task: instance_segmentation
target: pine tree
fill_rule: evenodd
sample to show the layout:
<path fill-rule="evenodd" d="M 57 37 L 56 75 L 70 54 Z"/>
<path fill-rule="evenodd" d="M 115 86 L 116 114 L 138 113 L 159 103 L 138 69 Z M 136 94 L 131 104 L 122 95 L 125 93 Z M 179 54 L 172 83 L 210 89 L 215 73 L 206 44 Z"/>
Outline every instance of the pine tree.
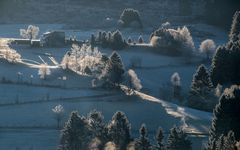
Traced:
<path fill-rule="evenodd" d="M 148 137 L 147 132 L 147 130 L 145 125 L 143 123 L 139 131 L 140 135 L 140 136 L 136 141 L 136 145 L 135 143 L 136 147 L 136 150 L 152 150 L 152 147 L 150 141 L 149 142 L 147 135 Z"/>
<path fill-rule="evenodd" d="M 164 150 L 165 148 L 164 149 L 163 138 L 164 140 L 163 132 L 162 128 L 159 128 L 156 135 L 157 146 L 156 147 L 157 150 Z"/>
<path fill-rule="evenodd" d="M 187 135 L 182 129 L 175 127 L 174 127 L 170 130 L 170 134 L 167 141 L 167 150 L 190 150 L 192 149 L 191 145 L 191 141 L 187 139 Z"/>
<path fill-rule="evenodd" d="M 125 43 L 123 37 L 122 38 L 122 33 L 118 30 L 114 32 L 113 31 L 112 36 L 110 44 L 111 42 L 111 48 L 119 50 L 120 49 L 124 48 L 125 47 Z"/>
<path fill-rule="evenodd" d="M 211 81 L 211 79 L 207 70 L 205 66 L 204 65 L 200 65 L 197 70 L 193 77 L 193 80 L 191 86 L 191 91 L 190 91 L 191 93 L 196 95 L 200 95 L 204 97 L 213 87 L 213 85 Z"/>
<path fill-rule="evenodd" d="M 92 111 L 88 114 L 88 118 L 87 116 L 89 122 L 90 128 L 93 134 L 93 138 L 94 137 L 100 140 L 100 144 L 98 146 L 99 149 L 102 149 L 106 142 L 107 144 L 108 140 L 109 140 L 107 127 L 104 122 L 104 117 L 101 112 L 94 110 Z"/>
<path fill-rule="evenodd" d="M 213 113 L 213 117 L 212 124 L 209 135 L 209 141 L 208 146 L 210 150 L 215 144 L 216 146 L 216 139 L 222 135 L 222 133 L 225 137 L 231 129 L 235 134 L 235 136 L 236 140 L 240 140 L 240 100 L 239 102 L 240 96 L 240 86 L 239 86 L 233 85 L 235 86 L 231 86 L 231 88 L 225 90 L 223 94 L 220 98 L 219 103 L 215 108 Z"/>
<path fill-rule="evenodd" d="M 106 83 L 115 84 L 119 84 L 123 80 L 124 68 L 120 55 L 116 52 L 115 51 L 111 54 L 110 59 L 105 69 L 105 71 L 104 71 L 102 76 Z"/>
<path fill-rule="evenodd" d="M 88 142 L 89 137 L 91 134 L 89 128 L 88 122 L 84 117 L 80 117 L 77 112 L 72 112 L 69 119 L 65 125 L 62 131 L 61 136 L 59 148 L 59 150 L 80 150 L 88 146 Z"/>
<path fill-rule="evenodd" d="M 230 130 L 226 136 L 223 135 L 223 133 L 220 137 L 216 142 L 216 148 L 214 149 L 211 150 L 235 150 L 235 146 L 236 142 L 234 135 L 235 134 L 231 131 Z"/>
<path fill-rule="evenodd" d="M 138 43 L 142 44 L 144 41 L 142 36 L 139 36 L 138 41 Z"/>
<path fill-rule="evenodd" d="M 113 115 L 112 120 L 109 124 L 108 128 L 108 132 L 110 137 L 110 141 L 114 142 L 119 149 L 126 149 L 127 146 L 131 139 L 130 132 L 130 128 L 131 130 L 130 124 L 126 116 L 123 112 L 117 112 Z"/>
<path fill-rule="evenodd" d="M 240 11 L 236 11 L 238 12 L 234 12 L 236 13 L 234 14 L 231 28 L 229 36 L 230 40 L 231 41 L 235 42 L 239 40 L 240 30 Z"/>

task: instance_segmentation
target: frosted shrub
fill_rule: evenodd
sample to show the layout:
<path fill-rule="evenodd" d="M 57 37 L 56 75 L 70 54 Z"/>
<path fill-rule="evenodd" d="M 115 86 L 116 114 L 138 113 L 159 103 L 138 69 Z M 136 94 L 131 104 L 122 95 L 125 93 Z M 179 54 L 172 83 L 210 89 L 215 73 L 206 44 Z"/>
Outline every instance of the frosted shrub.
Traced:
<path fill-rule="evenodd" d="M 40 75 L 41 80 L 42 79 L 46 79 L 46 76 L 51 74 L 51 72 L 47 65 L 48 64 L 41 64 L 39 68 L 38 75 Z"/>
<path fill-rule="evenodd" d="M 27 29 L 20 29 L 20 34 L 22 38 L 28 39 L 33 40 L 31 39 L 36 39 L 37 35 L 38 37 L 39 31 L 39 27 L 31 25 L 29 25 Z"/>
<path fill-rule="evenodd" d="M 164 51 L 166 53 L 174 55 L 186 55 L 188 56 L 192 54 L 193 50 L 195 50 L 195 48 L 193 40 L 191 35 L 187 27 L 183 26 L 185 27 L 179 28 L 177 30 L 173 29 L 169 29 L 161 28 L 153 32 L 150 38 L 150 42 L 154 48 L 163 48 L 162 51 L 163 52 L 164 52 L 163 49 L 168 49 Z"/>

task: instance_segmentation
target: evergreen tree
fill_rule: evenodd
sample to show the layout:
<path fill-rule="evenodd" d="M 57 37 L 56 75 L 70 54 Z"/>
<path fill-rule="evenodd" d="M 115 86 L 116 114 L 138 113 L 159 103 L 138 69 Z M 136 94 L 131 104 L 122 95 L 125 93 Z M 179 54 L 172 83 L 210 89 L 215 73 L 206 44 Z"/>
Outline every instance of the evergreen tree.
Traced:
<path fill-rule="evenodd" d="M 140 136 L 136 141 L 136 145 L 135 143 L 136 147 L 136 150 L 152 150 L 152 147 L 150 141 L 149 142 L 147 135 L 148 137 L 147 133 L 147 130 L 144 124 L 143 124 L 140 129 L 139 131 L 140 135 Z"/>
<path fill-rule="evenodd" d="M 111 43 L 111 47 L 114 49 L 119 49 L 117 50 L 124 48 L 126 44 L 124 41 L 124 40 L 120 31 L 116 30 L 118 31 L 116 31 L 112 33 L 112 37 L 110 43 Z"/>
<path fill-rule="evenodd" d="M 195 94 L 200 95 L 204 97 L 213 87 L 213 83 L 212 85 L 211 79 L 205 66 L 204 65 L 200 65 L 197 70 L 193 77 L 193 80 L 191 86 L 191 91 L 190 91 L 191 93 L 197 95 Z"/>
<path fill-rule="evenodd" d="M 236 141 L 234 135 L 235 134 L 231 131 L 230 130 L 226 136 L 225 136 L 222 134 L 218 140 L 216 142 L 216 149 L 213 150 L 235 150 Z"/>
<path fill-rule="evenodd" d="M 140 28 L 142 28 L 142 23 L 140 18 L 139 11 L 137 10 L 135 10 L 131 8 L 127 8 L 126 10 L 125 8 L 120 17 L 121 23 L 122 21 L 122 26 L 125 27 L 129 26 L 131 23 L 135 21 L 139 23 Z"/>
<path fill-rule="evenodd" d="M 95 111 L 97 110 L 94 110 L 92 111 L 88 114 L 88 118 L 87 116 L 89 122 L 90 128 L 93 134 L 93 138 L 94 137 L 100 140 L 98 147 L 100 149 L 102 149 L 106 142 L 107 144 L 108 140 L 109 140 L 107 127 L 104 122 L 104 117 L 101 112 Z"/>
<path fill-rule="evenodd" d="M 213 113 L 213 117 L 212 124 L 209 135 L 209 141 L 208 146 L 211 150 L 213 146 L 216 145 L 216 139 L 222 135 L 226 136 L 230 130 L 234 132 L 236 140 L 240 140 L 240 100 L 239 102 L 240 96 L 240 86 L 239 86 L 233 85 L 235 86 L 231 86 L 231 88 L 225 90 L 223 94 L 220 98 L 219 103 L 215 108 Z"/>
<path fill-rule="evenodd" d="M 162 128 L 159 128 L 156 135 L 157 146 L 156 147 L 157 150 L 164 150 L 165 148 L 164 149 L 163 138 L 164 140 L 163 132 Z"/>
<path fill-rule="evenodd" d="M 128 39 L 128 44 L 132 43 L 132 40 L 130 36 Z"/>
<path fill-rule="evenodd" d="M 234 14 L 231 28 L 229 36 L 230 40 L 231 41 L 235 42 L 239 40 L 240 30 L 240 11 L 236 11 L 238 12 L 234 12 L 236 13 Z"/>
<path fill-rule="evenodd" d="M 192 149 L 191 145 L 191 141 L 187 139 L 187 135 L 182 129 L 175 127 L 174 127 L 170 130 L 170 134 L 167 141 L 167 150 L 190 150 Z"/>
<path fill-rule="evenodd" d="M 108 128 L 108 132 L 110 137 L 110 141 L 113 141 L 119 149 L 123 150 L 126 149 L 127 146 L 131 139 L 130 132 L 130 128 L 131 130 L 130 124 L 126 116 L 123 112 L 117 112 L 113 115 L 112 120 L 109 124 Z"/>
<path fill-rule="evenodd" d="M 142 36 L 139 36 L 138 41 L 141 45 L 144 41 Z"/>
<path fill-rule="evenodd" d="M 89 138 L 91 135 L 89 128 L 88 122 L 84 117 L 80 117 L 77 112 L 72 112 L 69 119 L 61 132 L 61 137 L 60 141 L 59 150 L 80 150 L 85 148 L 88 147 L 89 139 Z"/>
<path fill-rule="evenodd" d="M 115 84 L 119 84 L 123 80 L 124 68 L 120 55 L 116 52 L 114 51 L 111 55 L 108 63 L 102 76 L 106 83 Z"/>

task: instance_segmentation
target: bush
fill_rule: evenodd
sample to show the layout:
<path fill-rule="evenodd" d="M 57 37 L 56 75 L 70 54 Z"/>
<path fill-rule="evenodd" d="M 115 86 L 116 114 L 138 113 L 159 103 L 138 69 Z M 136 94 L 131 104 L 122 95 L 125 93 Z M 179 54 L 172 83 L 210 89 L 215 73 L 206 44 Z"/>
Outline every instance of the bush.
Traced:
<path fill-rule="evenodd" d="M 120 21 L 119 21 L 123 27 L 126 27 L 131 26 L 132 23 L 137 22 L 140 28 L 142 28 L 142 23 L 140 18 L 139 11 L 137 10 L 135 10 L 131 8 L 126 8 L 128 9 L 125 9 L 122 13 L 120 17 Z"/>

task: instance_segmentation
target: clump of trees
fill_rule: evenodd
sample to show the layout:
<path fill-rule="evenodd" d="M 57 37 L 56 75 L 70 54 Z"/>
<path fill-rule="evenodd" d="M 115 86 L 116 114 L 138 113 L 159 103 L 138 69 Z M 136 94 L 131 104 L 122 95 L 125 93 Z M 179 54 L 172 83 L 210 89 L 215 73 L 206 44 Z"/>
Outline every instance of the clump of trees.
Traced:
<path fill-rule="evenodd" d="M 210 129 L 209 141 L 208 144 L 207 149 L 212 150 L 228 149 L 233 150 L 236 143 L 236 142 L 240 140 L 240 127 L 239 129 L 240 123 L 240 100 L 239 102 L 240 96 L 240 87 L 236 85 L 234 85 L 229 88 L 225 90 L 222 96 L 220 97 L 219 102 L 216 106 L 213 112 L 213 116 L 212 125 Z"/>
<path fill-rule="evenodd" d="M 119 24 L 120 22 L 120 25 L 124 27 L 134 26 L 136 26 L 132 24 L 137 23 L 137 27 L 141 28 L 143 27 L 139 12 L 140 11 L 131 8 L 127 8 L 125 9 L 124 9 L 120 17 Z"/>
<path fill-rule="evenodd" d="M 209 74 L 206 67 L 204 65 L 200 65 L 197 70 L 195 74 L 194 73 L 193 78 L 190 89 L 188 101 L 188 106 L 199 109 L 203 110 L 212 111 L 212 110 L 216 104 L 217 103 L 216 98 L 214 94 L 214 88 Z"/>
<path fill-rule="evenodd" d="M 166 149 L 175 150 L 185 149 L 187 150 L 191 149 L 191 143 L 187 137 L 187 135 L 182 129 L 177 127 L 173 127 L 170 131 L 169 137 L 167 139 L 166 144 L 164 141 L 163 131 L 160 127 L 157 133 L 155 139 L 156 144 L 152 144 L 148 138 L 148 134 L 146 126 L 143 124 L 140 129 L 138 138 L 134 139 L 131 134 L 131 125 L 127 117 L 123 112 L 119 111 L 115 113 L 109 123 L 105 123 L 104 118 L 101 112 L 94 110 L 87 115 L 87 117 L 81 116 L 76 112 L 72 112 L 69 118 L 61 132 L 60 144 L 58 145 L 59 150 L 65 150 L 96 149 L 100 150 L 105 149 L 118 149 L 122 150 L 127 149 L 150 150 L 155 149 L 162 150 Z"/>
<path fill-rule="evenodd" d="M 225 45 L 218 47 L 214 56 L 212 60 L 211 69 L 211 76 L 214 86 L 218 84 L 224 85 L 229 84 L 240 84 L 240 58 L 240 35 L 239 31 L 240 27 L 240 11 L 236 12 L 233 18 L 232 27 L 229 36 L 229 41 Z"/>
<path fill-rule="evenodd" d="M 179 28 L 177 30 L 173 29 L 160 28 L 152 33 L 150 37 L 150 42 L 154 48 L 155 47 L 160 52 L 172 55 L 185 55 L 187 56 L 192 55 L 193 51 L 195 48 L 193 40 L 191 35 L 190 32 L 187 27 L 183 26 L 185 27 Z M 163 50 L 166 49 L 168 50 Z"/>
<path fill-rule="evenodd" d="M 118 30 L 117 30 L 113 32 L 98 31 L 100 32 L 98 33 L 97 37 L 92 37 L 91 39 L 93 40 L 94 38 L 95 42 L 91 41 L 91 43 L 94 43 L 102 46 L 102 47 L 115 49 L 116 50 L 120 50 L 126 47 L 127 45 L 128 47 L 128 44 L 123 37 L 121 32 Z"/>
<path fill-rule="evenodd" d="M 214 53 L 216 48 L 215 42 L 214 41 L 210 39 L 205 39 L 207 40 L 202 41 L 200 46 L 199 48 L 200 52 L 205 54 L 206 56 L 206 60 L 210 60 L 210 59 Z"/>
<path fill-rule="evenodd" d="M 36 39 L 38 35 L 40 30 L 39 31 L 39 27 L 33 25 L 29 25 L 27 29 L 20 29 L 20 36 L 23 38 L 33 40 L 31 39 Z"/>

